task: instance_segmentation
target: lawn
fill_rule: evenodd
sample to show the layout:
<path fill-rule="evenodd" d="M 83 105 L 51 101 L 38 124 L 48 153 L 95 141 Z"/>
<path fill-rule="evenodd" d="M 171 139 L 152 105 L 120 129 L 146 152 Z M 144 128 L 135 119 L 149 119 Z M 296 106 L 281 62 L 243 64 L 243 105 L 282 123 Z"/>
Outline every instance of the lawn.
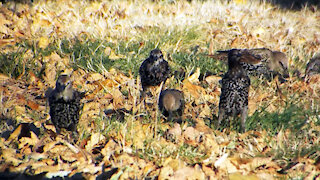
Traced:
<path fill-rule="evenodd" d="M 320 11 L 313 5 L 294 10 L 284 8 L 277 4 L 251 0 L 211 1 L 146 1 L 74 1 L 58 0 L 38 1 L 32 2 L 8 2 L 0 4 L 0 135 L 0 178 L 29 177 L 63 177 L 92 179 L 96 178 L 107 179 L 246 179 L 316 179 L 320 177 L 320 141 L 319 96 L 320 76 L 315 76 L 308 82 L 303 80 L 306 65 L 313 55 L 320 52 Z M 277 78 L 270 81 L 260 78 L 252 77 L 249 98 L 249 116 L 247 122 L 248 132 L 239 133 L 239 125 L 236 121 L 220 132 L 215 125 L 217 120 L 220 91 L 220 79 L 227 69 L 226 62 L 211 56 L 218 50 L 237 48 L 260 48 L 260 46 L 283 52 L 288 56 L 290 76 L 285 83 L 280 83 Z M 141 84 L 138 73 L 141 63 L 155 47 L 161 49 L 172 70 L 185 73 L 184 77 L 173 76 L 167 80 L 165 87 L 178 89 L 184 92 L 186 104 L 182 123 L 166 122 L 166 118 L 158 110 L 156 96 L 148 98 L 149 105 L 145 105 L 140 99 Z M 88 92 L 82 101 L 83 105 L 78 130 L 81 136 L 72 142 L 65 131 L 58 136 L 50 120 L 49 109 L 46 97 L 49 88 L 55 88 L 55 81 L 60 74 L 71 74 L 76 90 Z"/>

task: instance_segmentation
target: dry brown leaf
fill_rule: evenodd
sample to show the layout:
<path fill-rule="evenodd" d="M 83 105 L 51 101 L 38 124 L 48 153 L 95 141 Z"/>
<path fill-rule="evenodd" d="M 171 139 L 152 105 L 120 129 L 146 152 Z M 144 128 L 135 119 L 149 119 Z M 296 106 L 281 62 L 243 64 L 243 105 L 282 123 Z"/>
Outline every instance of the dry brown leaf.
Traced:
<path fill-rule="evenodd" d="M 88 73 L 87 80 L 87 81 L 92 82 L 99 81 L 103 79 L 104 79 L 103 75 L 102 75 L 99 73 L 90 73 L 89 75 Z"/>
<path fill-rule="evenodd" d="M 168 138 L 171 139 L 180 139 L 182 134 L 182 130 L 180 126 L 180 124 L 176 123 L 173 125 L 175 126 L 169 129 L 168 130 L 166 134 L 167 136 L 167 140 Z"/>
<path fill-rule="evenodd" d="M 27 104 L 32 110 L 38 110 L 39 106 L 40 105 L 35 102 L 30 100 L 29 101 L 28 99 Z"/>
<path fill-rule="evenodd" d="M 200 69 L 201 68 L 197 68 L 195 73 L 188 77 L 187 80 L 191 83 L 199 83 Z"/>
<path fill-rule="evenodd" d="M 209 76 L 205 78 L 205 81 L 209 84 L 213 84 L 218 85 L 220 80 L 223 79 L 219 76 L 217 76 L 211 75 L 213 76 Z"/>
<path fill-rule="evenodd" d="M 22 106 L 16 105 L 14 108 L 16 114 L 20 115 L 24 114 L 26 110 L 24 106 Z"/>
<path fill-rule="evenodd" d="M 60 166 L 58 165 L 54 165 L 56 166 L 43 166 L 36 168 L 35 168 L 34 172 L 35 174 L 39 174 L 45 172 L 56 172 L 60 170 Z"/>
<path fill-rule="evenodd" d="M 102 148 L 101 153 L 104 157 L 104 161 L 109 161 L 110 156 L 113 154 L 117 147 L 119 147 L 117 143 L 112 139 L 110 139 L 103 149 Z"/>
<path fill-rule="evenodd" d="M 49 40 L 48 37 L 43 37 L 45 36 L 41 37 L 40 38 L 38 44 L 39 48 L 45 49 L 49 44 Z"/>
<path fill-rule="evenodd" d="M 3 46 L 10 45 L 14 45 L 16 42 L 14 38 L 9 38 L 11 39 L 0 39 L 0 47 Z M 7 28 L 6 26 L 5 28 Z"/>
<path fill-rule="evenodd" d="M 9 79 L 9 77 L 8 76 L 1 73 L 0 74 L 0 81 L 5 81 Z M 1 43 L 0 42 L 0 44 L 1 44 Z"/>
<path fill-rule="evenodd" d="M 214 164 L 215 167 L 217 168 L 226 170 L 229 173 L 234 173 L 238 171 L 237 167 L 232 163 L 228 157 L 230 155 L 226 154 L 223 154 Z"/>
<path fill-rule="evenodd" d="M 105 80 L 101 82 L 100 82 L 102 86 L 110 88 L 115 86 L 118 84 L 116 82 L 110 79 L 107 79 Z"/>
<path fill-rule="evenodd" d="M 203 108 L 202 108 L 200 113 L 198 117 L 201 118 L 205 118 L 213 116 L 212 115 L 212 111 L 210 107 L 209 107 L 206 103 Z"/>
<path fill-rule="evenodd" d="M 192 127 L 187 127 L 183 133 L 183 136 L 186 142 L 187 143 L 191 145 L 197 145 L 198 143 L 198 141 L 197 141 L 200 134 L 201 133 L 194 128 Z"/>
<path fill-rule="evenodd" d="M 21 148 L 27 144 L 30 146 L 31 145 L 33 146 L 37 144 L 39 140 L 37 136 L 35 135 L 33 131 L 30 131 L 31 136 L 30 138 L 28 137 L 23 137 L 19 140 L 20 144 L 19 142 L 19 148 Z"/>
<path fill-rule="evenodd" d="M 44 147 L 43 146 L 43 151 L 46 152 L 51 150 L 58 142 L 57 141 L 53 141 L 53 142 L 46 143 Z"/>
<path fill-rule="evenodd" d="M 77 157 L 75 153 L 70 150 L 65 150 L 67 151 L 62 151 L 64 152 L 60 154 L 60 156 L 62 159 L 63 160 L 67 162 L 73 162 L 77 160 Z"/>
<path fill-rule="evenodd" d="M 254 175 L 244 175 L 240 173 L 232 173 L 230 174 L 229 175 L 229 179 L 232 180 L 260 180 L 258 176 Z"/>
<path fill-rule="evenodd" d="M 205 176 L 202 170 L 198 164 L 193 168 L 191 167 L 185 167 L 178 170 L 174 173 L 173 178 L 173 179 L 178 180 L 186 180 L 201 179 L 205 179 Z"/>
<path fill-rule="evenodd" d="M 113 97 L 113 105 L 115 109 L 118 109 L 122 107 L 124 103 L 124 97 L 120 90 L 119 89 L 115 89 L 115 87 L 111 92 L 111 93 Z"/>
<path fill-rule="evenodd" d="M 11 163 L 15 166 L 18 166 L 22 161 L 18 159 L 17 160 L 17 155 L 15 154 L 17 154 L 15 149 L 7 148 L 9 149 L 6 149 L 2 150 L 2 152 L 1 157 L 6 160 L 7 163 Z"/>
<path fill-rule="evenodd" d="M 169 166 L 174 170 L 172 171 L 177 171 L 177 170 L 185 167 L 185 165 L 183 161 L 179 159 L 173 159 L 170 157 L 168 158 L 167 158 L 163 164 L 163 166 Z"/>
<path fill-rule="evenodd" d="M 59 154 L 67 150 L 67 147 L 64 145 L 55 145 L 54 147 L 49 150 L 50 151 L 48 152 L 55 153 Z"/>
<path fill-rule="evenodd" d="M 88 152 L 91 152 L 92 149 L 96 144 L 105 139 L 105 138 L 102 134 L 98 133 L 93 133 L 91 136 L 89 141 L 88 141 L 86 146 L 85 147 Z"/>
<path fill-rule="evenodd" d="M 172 167 L 168 166 L 164 166 L 166 167 L 162 167 L 160 171 L 159 176 L 158 175 L 159 180 L 164 180 L 171 179 L 171 177 L 172 177 L 174 173 Z"/>
<path fill-rule="evenodd" d="M 19 135 L 20 135 L 22 127 L 21 123 L 14 131 L 14 132 L 10 134 L 9 139 L 8 137 L 7 142 L 9 142 L 13 140 L 17 140 Z"/>
<path fill-rule="evenodd" d="M 193 84 L 189 81 L 187 79 L 183 81 L 183 91 L 185 92 L 189 92 L 192 97 L 196 99 L 200 98 L 201 93 L 203 93 L 206 91 L 200 86 L 198 86 Z"/>
<path fill-rule="evenodd" d="M 117 56 L 113 50 L 110 51 L 109 59 L 113 60 L 124 59 L 127 57 L 124 55 L 118 54 Z"/>

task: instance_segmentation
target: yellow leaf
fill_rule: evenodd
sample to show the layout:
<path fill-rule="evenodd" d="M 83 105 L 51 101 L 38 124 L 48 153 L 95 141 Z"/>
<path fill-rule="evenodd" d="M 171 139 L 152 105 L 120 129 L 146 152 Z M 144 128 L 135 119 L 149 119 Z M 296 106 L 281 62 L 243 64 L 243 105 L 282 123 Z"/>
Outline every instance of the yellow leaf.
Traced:
<path fill-rule="evenodd" d="M 38 44 L 39 47 L 43 49 L 45 49 L 49 44 L 49 39 L 47 37 L 41 36 L 43 37 L 40 37 Z"/>
<path fill-rule="evenodd" d="M 14 139 L 16 139 L 17 141 L 19 134 L 20 136 L 21 128 L 22 130 L 22 125 L 21 124 L 14 130 L 13 134 L 12 132 L 11 134 L 7 141 L 9 142 L 10 141 Z"/>
<path fill-rule="evenodd" d="M 192 83 L 198 83 L 199 81 L 200 72 L 200 68 L 197 68 L 195 73 L 188 77 L 188 78 L 186 79 Z"/>
<path fill-rule="evenodd" d="M 259 178 L 255 175 L 243 175 L 240 173 L 231 173 L 233 174 L 229 174 L 229 179 L 232 180 L 259 180 Z"/>
<path fill-rule="evenodd" d="M 227 170 L 228 173 L 233 173 L 238 171 L 238 170 L 234 164 L 232 163 L 231 162 L 228 158 L 228 154 L 226 153 L 220 157 L 214 164 L 215 167 L 218 168 L 222 169 Z"/>
<path fill-rule="evenodd" d="M 216 85 L 220 83 L 218 82 L 222 79 L 221 78 L 220 76 L 216 76 L 212 75 L 213 76 L 209 76 L 205 78 L 205 81 L 209 84 L 216 84 Z"/>
<path fill-rule="evenodd" d="M 193 168 L 194 167 L 185 167 L 180 169 L 175 172 L 173 178 L 171 179 L 205 179 L 205 175 L 198 164 Z"/>
<path fill-rule="evenodd" d="M 10 78 L 6 75 L 0 73 L 0 81 L 4 81 L 9 79 Z"/>
<path fill-rule="evenodd" d="M 43 151 L 46 152 L 50 150 L 55 146 L 57 142 L 55 141 L 49 143 L 48 144 L 47 142 L 43 148 Z"/>
<path fill-rule="evenodd" d="M 233 0 L 233 2 L 239 5 L 243 4 L 247 4 L 247 0 Z"/>
<path fill-rule="evenodd" d="M 86 150 L 90 152 L 94 146 L 95 145 L 100 141 L 105 139 L 105 137 L 99 133 L 93 133 L 91 136 L 90 140 L 88 141 L 86 147 L 85 145 Z"/>
<path fill-rule="evenodd" d="M 103 75 L 102 75 L 99 73 L 90 73 L 87 78 L 87 81 L 94 82 L 94 81 L 98 81 L 104 78 Z"/>
<path fill-rule="evenodd" d="M 190 81 L 186 79 L 186 80 L 183 81 L 183 89 L 184 93 L 185 91 L 190 93 L 191 96 L 196 99 L 200 98 L 201 93 L 205 92 L 205 90 L 200 86 L 195 85 L 190 82 Z M 186 93 L 185 93 L 186 95 L 188 94 Z"/>
<path fill-rule="evenodd" d="M 27 103 L 28 106 L 33 110 L 38 110 L 39 106 L 40 105 L 36 103 L 36 102 L 28 100 Z"/>
<path fill-rule="evenodd" d="M 109 56 L 109 59 L 114 60 L 123 59 L 127 57 L 125 56 L 120 54 L 116 55 L 114 51 L 112 49 Z"/>
<path fill-rule="evenodd" d="M 67 151 L 67 147 L 63 145 L 56 145 L 49 151 L 52 153 L 56 153 L 60 154 L 60 153 L 65 151 L 66 149 Z"/>
<path fill-rule="evenodd" d="M 173 174 L 173 170 L 172 167 L 168 166 L 164 166 L 166 167 L 161 168 L 158 178 L 160 180 L 172 179 L 171 178 Z"/>
<path fill-rule="evenodd" d="M 27 144 L 30 146 L 30 145 L 34 146 L 39 140 L 35 133 L 32 131 L 30 131 L 31 137 L 32 138 L 27 137 L 23 137 L 18 141 L 20 141 L 19 148 L 21 148 Z"/>

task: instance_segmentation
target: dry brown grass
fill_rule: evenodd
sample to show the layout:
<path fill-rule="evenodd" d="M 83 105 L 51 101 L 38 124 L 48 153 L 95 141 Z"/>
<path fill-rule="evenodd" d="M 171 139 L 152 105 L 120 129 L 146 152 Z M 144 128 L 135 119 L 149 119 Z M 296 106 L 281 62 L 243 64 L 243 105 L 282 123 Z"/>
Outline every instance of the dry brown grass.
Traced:
<path fill-rule="evenodd" d="M 211 76 L 206 83 L 197 81 L 198 72 L 196 67 L 201 67 L 200 71 L 207 71 L 210 66 L 205 55 L 212 54 L 217 50 L 233 48 L 253 48 L 264 47 L 285 52 L 289 60 L 291 73 L 297 69 L 303 73 L 307 61 L 320 50 L 320 12 L 306 8 L 296 11 L 281 9 L 271 4 L 245 0 L 192 2 L 180 1 L 163 1 L 155 3 L 150 1 L 59 1 L 36 1 L 31 4 L 22 4 L 11 2 L 0 5 L 0 46 L 4 62 L 13 64 L 13 70 L 3 71 L 0 77 L 0 102 L 1 122 L 5 124 L 11 118 L 16 124 L 2 129 L 8 130 L 11 135 L 1 139 L 1 169 L 16 173 L 38 174 L 42 172 L 49 172 L 46 177 L 67 175 L 71 177 L 78 172 L 87 178 L 93 178 L 107 172 L 114 178 L 119 177 L 120 179 L 153 177 L 166 178 L 188 177 L 192 179 L 217 178 L 250 178 L 254 179 L 291 178 L 313 178 L 319 176 L 319 81 L 316 76 L 309 84 L 293 76 L 284 84 L 257 79 L 252 80 L 249 103 L 250 115 L 248 123 L 251 131 L 240 135 L 232 128 L 222 132 L 216 131 L 213 122 L 217 113 L 220 89 L 218 76 Z M 186 73 L 197 72 L 182 82 L 172 78 L 168 80 L 167 87 L 183 90 L 186 96 L 185 123 L 179 126 L 163 122 L 164 117 L 157 115 L 157 105 L 146 107 L 140 102 L 139 95 L 141 87 L 136 69 L 152 48 L 159 47 L 165 53 L 170 65 L 176 69 L 185 64 Z M 72 145 L 60 136 L 56 137 L 47 129 L 53 129 L 44 97 L 47 89 L 54 86 L 55 78 L 60 72 L 73 73 L 75 88 L 89 93 L 84 100 L 84 105 L 79 127 L 81 137 L 76 145 Z M 41 129 L 39 133 L 23 135 L 21 129 L 11 130 L 23 123 L 30 123 Z M 103 110 L 124 108 L 132 112 L 121 115 L 105 116 Z M 218 63 L 213 65 L 212 72 L 218 72 L 222 69 Z M 67 52 L 62 46 L 69 42 L 73 52 Z M 96 47 L 89 44 L 98 39 Z M 198 52 L 191 50 L 199 45 Z M 19 127 L 32 131 L 23 125 Z M 115 68 L 107 68 L 107 63 Z M 176 136 L 172 140 L 166 136 Z M 2 69 L 7 66 L 0 63 Z M 157 102 L 153 97 L 150 102 Z"/>

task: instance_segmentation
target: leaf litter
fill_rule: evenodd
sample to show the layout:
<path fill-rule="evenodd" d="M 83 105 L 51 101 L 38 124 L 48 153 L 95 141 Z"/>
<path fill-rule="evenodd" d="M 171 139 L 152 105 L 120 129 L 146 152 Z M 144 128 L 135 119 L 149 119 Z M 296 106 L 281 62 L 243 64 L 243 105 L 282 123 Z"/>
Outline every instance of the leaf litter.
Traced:
<path fill-rule="evenodd" d="M 0 73 L 1 127 L 0 153 L 1 161 L 0 165 L 2 172 L 23 173 L 34 175 L 44 173 L 47 178 L 71 176 L 81 172 L 85 178 L 90 179 L 107 174 L 104 178 L 119 179 L 156 177 L 160 179 L 260 179 L 293 178 L 298 173 L 307 179 L 319 178 L 319 149 L 287 161 L 280 160 L 274 155 L 275 151 L 302 150 L 290 140 L 295 134 L 289 130 L 281 130 L 275 137 L 270 137 L 266 131 L 249 131 L 243 134 L 232 131 L 217 131 L 205 123 L 206 118 L 213 119 L 212 114 L 216 113 L 217 109 L 212 109 L 212 103 L 217 108 L 219 96 L 219 76 L 208 76 L 205 80 L 210 86 L 205 89 L 199 81 L 200 69 L 184 80 L 178 88 L 183 90 L 187 101 L 185 110 L 186 116 L 191 117 L 195 123 L 171 124 L 165 122 L 163 117 L 156 114 L 157 106 L 144 108 L 139 99 L 140 85 L 138 79 L 114 69 L 99 73 L 80 69 L 71 69 L 70 57 L 64 57 L 58 52 L 53 52 L 38 61 L 44 73 L 40 78 L 30 69 L 17 79 Z M 295 29 L 296 21 L 303 23 L 299 18 L 290 21 L 280 17 L 286 13 L 281 12 L 270 5 L 260 5 L 251 11 L 251 16 L 259 16 L 260 11 L 273 11 L 267 15 L 280 20 L 289 29 L 276 32 L 276 36 L 272 36 L 267 32 L 274 27 L 276 21 L 263 22 L 253 27 L 248 22 L 251 18 L 231 9 L 238 6 L 246 10 L 247 1 L 235 1 L 229 4 L 215 4 L 222 7 L 221 13 L 229 18 L 227 20 L 220 17 L 205 19 L 206 6 L 212 9 L 210 2 L 196 3 L 177 2 L 177 6 L 169 5 L 166 9 L 159 3 L 147 3 L 142 6 L 143 22 L 136 9 L 139 5 L 132 2 L 113 2 L 109 5 L 103 2 L 75 1 L 49 1 L 45 3 L 38 1 L 32 5 L 18 3 L 12 11 L 10 4 L 1 4 L 0 23 L 0 45 L 4 52 L 13 50 L 9 48 L 26 39 L 34 39 L 35 45 L 42 50 L 48 48 L 56 38 L 72 38 L 85 33 L 112 41 L 118 41 L 119 37 L 127 38 L 138 33 L 133 27 L 145 27 L 154 25 L 167 28 L 172 25 L 184 27 L 188 24 L 207 23 L 215 26 L 207 31 L 213 33 L 209 42 L 209 55 L 223 46 L 216 42 L 228 43 L 232 47 L 243 48 L 268 45 L 279 41 L 274 48 L 288 52 L 288 56 L 294 58 L 302 55 L 282 45 L 286 42 L 303 46 L 306 51 L 303 55 L 308 56 L 319 47 L 319 43 L 311 43 L 314 39 L 319 40 L 319 35 L 315 33 L 313 37 L 305 36 Z M 82 136 L 77 143 L 68 142 L 65 138 L 65 134 L 57 135 L 50 121 L 48 105 L 46 101 L 47 90 L 55 86 L 55 79 L 59 73 L 73 74 L 74 88 L 88 92 L 82 103 L 84 103 L 78 128 Z M 271 81 L 265 91 L 251 86 L 249 110 L 251 115 L 264 103 L 276 102 L 281 97 L 270 93 L 276 84 Z M 318 79 L 314 78 L 308 83 L 292 79 L 285 85 L 279 87 L 288 91 L 297 91 L 310 97 L 318 98 Z M 104 110 L 109 109 L 117 111 L 122 108 L 126 110 L 123 114 L 124 123 L 112 120 L 113 116 L 106 116 Z M 128 57 L 107 46 L 105 52 L 113 62 Z M 319 142 L 319 125 L 315 125 L 308 136 L 315 143 Z M 319 14 L 306 12 L 309 22 L 319 23 Z M 272 112 L 278 109 L 277 105 L 270 105 L 267 109 Z M 32 59 L 35 54 L 24 54 L 24 60 Z M 192 5 L 203 11 L 193 11 Z M 167 15 L 161 20 L 157 17 Z M 109 27 L 113 31 L 104 31 Z M 308 138 L 304 146 L 308 147 Z M 156 103 L 155 98 L 150 101 Z M 130 17 L 131 23 L 127 22 Z"/>

